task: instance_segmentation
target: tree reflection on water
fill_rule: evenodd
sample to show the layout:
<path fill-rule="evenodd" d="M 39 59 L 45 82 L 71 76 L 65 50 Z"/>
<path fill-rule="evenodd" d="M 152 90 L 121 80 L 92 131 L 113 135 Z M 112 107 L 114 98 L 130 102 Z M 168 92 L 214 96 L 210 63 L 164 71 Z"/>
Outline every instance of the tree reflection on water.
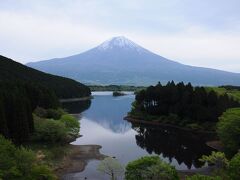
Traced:
<path fill-rule="evenodd" d="M 132 124 L 132 127 L 138 134 L 135 136 L 137 145 L 143 149 L 144 149 L 150 154 L 154 153 L 160 155 L 165 158 L 168 158 L 171 163 L 173 158 L 177 160 L 178 164 L 184 163 L 190 170 L 193 165 L 196 168 L 202 167 L 205 163 L 200 162 L 199 159 L 203 155 L 208 155 L 214 150 L 206 145 L 206 139 L 206 135 L 199 135 L 174 129 L 162 127 L 140 125 Z"/>

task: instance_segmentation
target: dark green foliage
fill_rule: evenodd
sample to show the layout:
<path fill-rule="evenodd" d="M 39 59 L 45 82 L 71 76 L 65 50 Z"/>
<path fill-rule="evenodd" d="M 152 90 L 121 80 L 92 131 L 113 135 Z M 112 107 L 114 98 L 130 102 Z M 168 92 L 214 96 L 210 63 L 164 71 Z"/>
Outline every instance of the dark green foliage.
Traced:
<path fill-rule="evenodd" d="M 218 152 L 212 151 L 211 155 L 207 156 L 208 155 L 203 155 L 201 159 L 200 160 L 200 161 L 213 165 L 215 165 L 215 168 L 219 169 L 217 170 L 222 170 L 226 169 L 226 168 L 228 165 L 228 161 L 224 153 L 222 152 Z"/>
<path fill-rule="evenodd" d="M 27 149 L 22 147 L 18 148 L 14 146 L 11 142 L 7 140 L 2 136 L 0 136 L 0 179 L 7 180 L 31 180 L 33 179 L 38 180 L 45 179 L 52 180 L 56 179 L 56 178 L 53 173 L 48 166 L 43 164 L 37 160 L 36 156 L 33 151 Z"/>
<path fill-rule="evenodd" d="M 52 107 L 53 108 L 57 107 L 59 104 L 57 99 L 55 95 L 45 88 L 41 86 L 35 86 L 32 84 L 28 84 L 20 82 L 14 81 L 16 82 L 0 82 L 0 118 L 1 124 L 0 133 L 6 137 L 12 139 L 16 143 L 21 143 L 29 139 L 30 134 L 32 134 L 34 130 L 34 127 L 32 115 L 33 109 L 35 109 L 38 104 L 46 108 Z"/>
<path fill-rule="evenodd" d="M 206 156 L 204 155 L 201 160 L 210 164 L 214 165 L 214 170 L 212 174 L 212 175 L 216 175 L 212 177 L 208 176 L 197 175 L 187 178 L 187 180 L 219 180 L 226 180 L 239 180 L 240 174 L 240 153 L 235 154 L 232 159 L 228 160 L 228 158 L 227 160 L 225 154 L 221 152 L 211 152 L 213 153 L 209 156 Z"/>
<path fill-rule="evenodd" d="M 169 163 L 164 162 L 157 156 L 144 156 L 146 157 L 142 157 L 134 161 L 128 163 L 126 167 L 125 178 L 127 180 L 147 180 L 151 179 L 155 180 L 159 179 L 166 180 L 178 180 L 179 178 L 176 169 L 168 164 Z"/>
<path fill-rule="evenodd" d="M 43 119 L 35 116 L 34 119 L 35 127 L 35 131 L 33 136 L 33 140 L 36 141 L 52 143 L 61 143 L 66 141 L 67 135 L 67 129 L 65 125 L 65 124 L 60 121 L 51 119 Z"/>
<path fill-rule="evenodd" d="M 49 144 L 63 144 L 67 142 L 69 142 L 75 139 L 79 136 L 80 124 L 77 118 L 67 113 L 61 109 L 48 109 L 38 108 L 33 112 L 37 113 L 32 117 L 34 117 L 35 131 L 32 138 L 32 141 L 48 143 Z M 53 116 L 52 116 L 50 120 L 48 114 L 49 110 Z M 57 117 L 56 119 L 56 114 L 61 115 Z M 55 119 L 52 118 L 55 117 Z"/>
<path fill-rule="evenodd" d="M 122 96 L 126 95 L 122 92 L 118 91 L 114 91 L 113 94 L 113 96 L 116 96 L 114 97 L 118 96 Z"/>
<path fill-rule="evenodd" d="M 34 111 L 34 114 L 41 118 L 46 118 L 53 119 L 57 120 L 61 118 L 62 114 L 63 115 L 67 113 L 62 109 L 61 108 L 55 109 L 45 109 L 41 107 L 37 107 Z"/>
<path fill-rule="evenodd" d="M 223 143 L 226 151 L 228 155 L 232 155 L 236 153 L 240 148 L 240 108 L 231 108 L 233 109 L 229 109 L 225 112 L 223 114 L 219 119 L 220 120 L 217 125 L 217 132 L 220 139 Z"/>
<path fill-rule="evenodd" d="M 28 67 L 14 61 L 3 56 L 0 56 L 0 81 L 14 81 L 18 80 L 23 81 L 29 83 L 39 84 L 42 86 L 50 88 L 57 96 L 59 98 L 72 98 L 88 96 L 91 94 L 90 89 L 86 86 L 76 81 L 70 79 L 41 72 L 37 70 Z"/>
<path fill-rule="evenodd" d="M 66 115 L 62 115 L 60 119 L 60 123 L 61 121 L 65 126 L 67 129 L 68 134 L 76 138 L 77 136 L 78 138 L 80 128 L 80 124 L 78 119 L 77 119 L 73 116 L 69 114 L 64 114 Z"/>
<path fill-rule="evenodd" d="M 89 96 L 90 94 L 90 89 L 82 84 L 72 80 L 44 73 L 25 66 L 12 60 L 2 56 L 0 56 L 0 125 L 0 133 L 6 137 L 12 139 L 16 143 L 21 143 L 28 140 L 30 135 L 34 132 L 34 125 L 32 115 L 33 110 L 37 107 L 41 107 L 49 109 L 47 112 L 47 118 L 59 119 L 62 114 L 60 112 L 53 110 L 60 106 L 57 98 L 67 98 Z"/>
<path fill-rule="evenodd" d="M 231 180 L 239 180 L 240 176 L 240 153 L 238 153 L 230 160 L 228 170 L 228 174 Z"/>
<path fill-rule="evenodd" d="M 166 86 L 162 86 L 160 83 L 155 86 L 151 86 L 146 89 L 139 92 L 136 96 L 136 100 L 137 104 L 135 105 L 134 110 L 144 112 L 150 115 L 159 116 L 168 116 L 172 114 L 177 115 L 178 119 L 182 120 L 186 119 L 190 122 L 187 124 L 197 122 L 198 124 L 202 124 L 208 122 L 212 122 L 214 123 L 218 121 L 218 118 L 227 108 L 239 106 L 239 102 L 236 101 L 226 95 L 218 95 L 213 91 L 206 91 L 206 89 L 202 87 L 197 87 L 193 88 L 191 84 L 185 85 L 182 83 L 175 84 L 173 81 L 166 84 Z"/>

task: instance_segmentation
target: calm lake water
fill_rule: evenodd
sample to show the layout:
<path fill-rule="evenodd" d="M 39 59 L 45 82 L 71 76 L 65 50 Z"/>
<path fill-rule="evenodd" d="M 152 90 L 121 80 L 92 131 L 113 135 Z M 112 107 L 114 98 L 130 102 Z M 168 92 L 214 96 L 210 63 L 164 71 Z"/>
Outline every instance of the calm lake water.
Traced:
<path fill-rule="evenodd" d="M 131 104 L 134 100 L 134 96 L 131 92 L 129 95 L 117 97 L 113 97 L 111 92 L 93 92 L 94 98 L 90 101 L 86 101 L 83 106 L 83 102 L 78 103 L 66 104 L 65 107 L 72 113 L 77 113 L 82 112 L 79 118 L 81 126 L 80 133 L 82 136 L 72 143 L 75 145 L 86 145 L 95 144 L 103 146 L 99 151 L 103 154 L 116 157 L 121 163 L 125 165 L 130 161 L 146 155 L 159 155 L 164 161 L 168 162 L 174 166 L 179 170 L 183 170 L 200 168 L 203 164 L 197 160 L 204 154 L 210 154 L 213 149 L 212 149 L 205 145 L 205 137 L 201 137 L 174 129 L 169 129 L 153 126 L 147 126 L 132 124 L 124 120 L 123 119 L 131 109 Z M 99 180 L 108 178 L 96 171 L 99 161 L 93 160 L 88 162 L 88 164 L 83 172 L 71 174 L 68 174 L 65 179 L 83 179 L 87 177 L 92 180 L 97 179 Z"/>

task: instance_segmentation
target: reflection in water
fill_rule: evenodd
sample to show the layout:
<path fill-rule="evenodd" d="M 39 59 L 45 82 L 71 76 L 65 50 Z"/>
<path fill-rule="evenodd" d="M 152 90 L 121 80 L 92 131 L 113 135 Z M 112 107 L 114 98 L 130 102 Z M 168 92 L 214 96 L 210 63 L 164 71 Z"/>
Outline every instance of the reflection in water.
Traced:
<path fill-rule="evenodd" d="M 84 117 L 99 124 L 99 125 L 116 133 L 124 133 L 130 130 L 131 129 L 131 125 L 127 122 L 123 120 L 123 118 L 130 109 L 132 101 L 134 100 L 134 95 L 130 95 L 118 97 L 112 97 L 112 95 L 97 95 L 99 96 L 94 96 L 94 99 L 92 99 L 92 104 L 90 109 L 83 113 Z"/>
<path fill-rule="evenodd" d="M 62 103 L 63 108 L 67 110 L 69 113 L 74 114 L 79 114 L 86 110 L 90 107 L 91 103 L 91 100 L 83 100 L 85 101 L 80 101 L 68 102 Z"/>
<path fill-rule="evenodd" d="M 113 97 L 111 92 L 107 96 L 104 92 L 99 95 L 94 94 L 94 98 L 91 103 L 91 107 L 85 111 L 81 113 L 80 119 L 81 123 L 80 134 L 84 135 L 71 144 L 78 145 L 85 145 L 94 144 L 102 146 L 100 153 L 111 156 L 115 156 L 123 165 L 142 156 L 145 156 L 150 154 L 154 155 L 158 154 L 164 161 L 169 162 L 179 170 L 193 169 L 202 165 L 198 160 L 203 154 L 208 154 L 213 150 L 205 145 L 203 138 L 195 137 L 191 134 L 181 132 L 164 128 L 164 129 L 158 127 L 133 125 L 123 119 L 131 109 L 131 104 L 134 100 L 134 95 L 130 95 L 118 97 Z M 100 174 L 96 169 L 99 161 L 90 161 L 83 172 L 72 174 L 69 179 L 79 179 L 82 177 L 88 177 L 88 179 L 93 179 L 102 180 L 107 179 Z M 70 112 L 79 112 L 82 110 L 82 106 L 67 106 L 72 108 Z"/>
<path fill-rule="evenodd" d="M 205 137 L 198 135 L 197 136 L 189 132 L 185 132 L 178 130 L 164 127 L 142 126 L 134 124 L 133 128 L 139 133 L 135 136 L 137 145 L 146 150 L 150 154 L 154 153 L 160 155 L 169 159 L 169 162 L 172 162 L 172 158 L 173 159 L 177 160 L 178 164 L 184 163 L 190 170 L 192 166 L 198 168 L 204 165 L 199 159 L 204 154 L 208 156 L 213 149 L 209 147 L 205 144 Z"/>

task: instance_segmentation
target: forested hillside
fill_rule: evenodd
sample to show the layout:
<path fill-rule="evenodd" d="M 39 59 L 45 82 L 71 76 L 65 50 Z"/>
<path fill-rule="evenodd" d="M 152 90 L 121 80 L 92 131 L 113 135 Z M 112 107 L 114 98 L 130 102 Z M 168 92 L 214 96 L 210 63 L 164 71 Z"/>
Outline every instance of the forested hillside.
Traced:
<path fill-rule="evenodd" d="M 80 83 L 73 80 L 52 75 L 41 72 L 25 66 L 12 60 L 2 56 L 0 56 L 0 134 L 1 134 L 19 144 L 28 140 L 34 130 L 34 125 L 32 113 L 36 107 L 40 107 L 48 109 L 56 109 L 60 107 L 58 99 L 61 98 L 71 98 L 89 96 L 90 94 L 90 89 L 86 86 Z"/>
<path fill-rule="evenodd" d="M 1 82 L 0 85 L 0 133 L 6 137 L 12 139 L 15 143 L 19 144 L 29 139 L 30 135 L 34 132 L 34 126 L 32 114 L 33 110 L 38 106 L 46 108 L 55 108 L 59 106 L 57 97 L 54 93 L 45 87 L 39 85 L 27 83 L 20 82 L 14 81 L 16 82 Z"/>
<path fill-rule="evenodd" d="M 59 99 L 60 98 L 71 98 L 89 96 L 90 94 L 90 89 L 86 86 L 76 81 L 70 79 L 57 76 L 41 72 L 28 67 L 23 65 L 3 56 L 0 56 L 0 81 L 4 81 L 5 80 L 10 81 L 14 81 L 18 80 L 26 82 L 36 83 L 49 88 L 52 89 Z"/>
<path fill-rule="evenodd" d="M 226 109 L 234 107 L 239 107 L 239 102 L 235 99 L 226 93 L 221 94 L 217 94 L 214 90 L 210 90 L 203 87 L 193 87 L 189 82 L 186 86 L 183 82 L 176 84 L 172 81 L 173 82 L 168 82 L 166 86 L 162 86 L 160 83 L 155 86 L 149 86 L 146 90 L 142 90 L 137 93 L 135 103 L 133 104 L 133 108 L 130 114 L 134 116 L 138 116 L 146 118 L 150 115 L 154 119 L 161 119 L 161 122 L 176 124 L 179 126 L 188 126 L 190 125 L 195 127 L 200 126 L 204 127 L 204 129 L 210 129 L 210 124 L 215 125 L 219 118 Z"/>

